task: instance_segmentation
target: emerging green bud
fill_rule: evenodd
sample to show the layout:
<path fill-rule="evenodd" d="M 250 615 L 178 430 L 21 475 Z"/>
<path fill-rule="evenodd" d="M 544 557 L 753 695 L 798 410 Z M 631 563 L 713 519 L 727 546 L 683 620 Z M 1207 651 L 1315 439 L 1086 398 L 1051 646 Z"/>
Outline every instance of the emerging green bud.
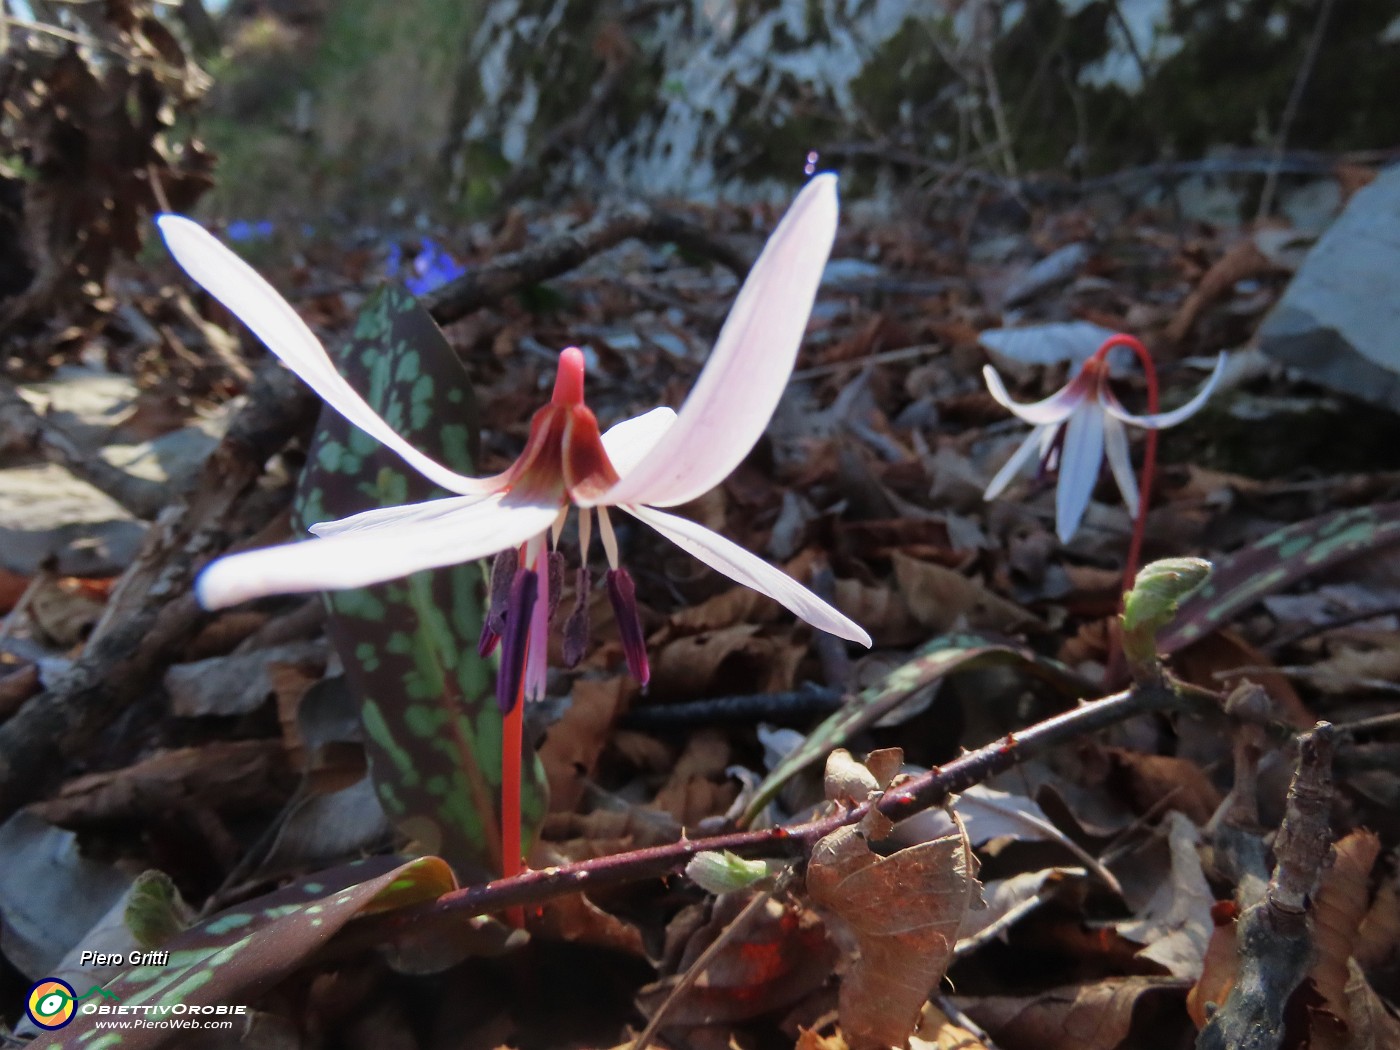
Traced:
<path fill-rule="evenodd" d="M 1145 630 L 1155 633 L 1170 622 L 1182 601 L 1205 583 L 1212 572 L 1212 565 L 1203 559 L 1188 557 L 1162 559 L 1148 564 L 1137 574 L 1133 588 L 1124 599 L 1123 624 L 1125 632 L 1137 633 Z"/>
<path fill-rule="evenodd" d="M 148 870 L 137 876 L 126 905 L 124 916 L 125 924 L 142 948 L 156 948 L 185 930 L 193 921 L 193 910 L 185 903 L 170 877 L 159 870 Z"/>
<path fill-rule="evenodd" d="M 703 851 L 690 860 L 684 873 L 700 887 L 711 893 L 720 894 L 744 889 L 768 877 L 772 872 L 769 862 L 761 860 L 746 860 L 728 851 Z"/>

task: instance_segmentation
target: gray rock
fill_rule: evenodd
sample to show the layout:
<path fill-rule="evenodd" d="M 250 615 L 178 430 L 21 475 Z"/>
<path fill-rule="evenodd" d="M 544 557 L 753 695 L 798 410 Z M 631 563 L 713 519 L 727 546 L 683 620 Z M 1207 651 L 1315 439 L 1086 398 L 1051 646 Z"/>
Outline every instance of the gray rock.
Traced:
<path fill-rule="evenodd" d="M 133 559 L 148 528 L 114 500 L 55 464 L 0 470 L 0 565 L 22 575 L 32 575 L 47 558 L 54 557 L 60 574 L 86 576 L 112 575 L 125 569 Z"/>
<path fill-rule="evenodd" d="M 1400 276 L 1400 168 L 1387 168 L 1373 183 L 1356 194 L 1342 214 L 1310 252 L 1279 303 L 1261 326 L 1258 343 L 1265 354 L 1296 369 L 1320 384 L 1400 412 Z"/>

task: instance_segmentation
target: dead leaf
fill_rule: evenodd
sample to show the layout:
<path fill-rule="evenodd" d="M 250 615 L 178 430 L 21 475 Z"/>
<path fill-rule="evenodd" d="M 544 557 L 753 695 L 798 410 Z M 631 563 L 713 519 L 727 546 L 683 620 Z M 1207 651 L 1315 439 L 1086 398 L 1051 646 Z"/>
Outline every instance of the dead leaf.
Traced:
<path fill-rule="evenodd" d="M 1315 958 L 1309 977 L 1321 1001 L 1321 1006 L 1309 1009 L 1314 1025 L 1315 1043 L 1322 1030 L 1333 1026 L 1316 1015 L 1329 1013 L 1341 1029 L 1336 1046 L 1349 1045 L 1347 1035 L 1353 1028 L 1348 995 L 1349 965 L 1357 931 L 1368 907 L 1370 872 L 1380 851 L 1380 838 L 1370 831 L 1356 830 L 1334 844 L 1332 862 L 1322 875 L 1314 899 L 1312 921 Z"/>
<path fill-rule="evenodd" d="M 1128 1050 L 1136 1044 L 1128 1041 L 1135 1029 L 1184 1027 L 1181 1002 L 1188 984 L 1175 978 L 1135 976 L 1109 979 L 1049 990 L 1029 997 L 1001 996 L 955 999 L 956 1006 L 984 1029 L 1002 1050 Z M 1156 1043 L 1171 1045 L 1160 1031 Z"/>
<path fill-rule="evenodd" d="M 1134 808 L 1141 813 L 1158 811 L 1159 807 L 1184 814 L 1199 827 L 1206 824 L 1222 801 L 1222 796 L 1196 762 L 1173 756 L 1149 754 L 1118 748 L 1105 749 L 1126 781 L 1127 793 Z"/>
<path fill-rule="evenodd" d="M 538 752 L 549 783 L 550 812 L 572 812 L 577 808 L 585 786 L 591 780 L 616 718 L 625 710 L 636 689 L 635 683 L 625 678 L 597 679 L 582 678 L 574 682 L 571 692 L 571 703 L 561 719 L 551 727 Z"/>
<path fill-rule="evenodd" d="M 659 695 L 677 698 L 786 691 L 792 688 L 797 667 L 807 650 L 781 638 L 767 635 L 759 625 L 738 624 L 730 627 L 674 639 L 662 646 L 653 657 L 651 689 Z"/>
<path fill-rule="evenodd" d="M 651 806 L 669 813 L 684 826 L 693 826 L 704 818 L 724 813 L 737 796 L 740 786 L 729 778 L 726 771 L 730 763 L 730 748 L 724 735 L 715 730 L 702 730 L 692 734 L 667 783 L 653 799 Z"/>
<path fill-rule="evenodd" d="M 1215 924 L 1203 961 L 1201 974 L 1187 996 L 1187 1011 L 1198 1030 L 1204 1028 L 1210 1016 L 1210 1009 L 1224 1004 L 1236 982 L 1239 964 L 1237 936 L 1238 907 L 1232 902 L 1219 902 L 1211 913 Z"/>
<path fill-rule="evenodd" d="M 1121 937 L 1146 945 L 1137 955 L 1165 967 L 1174 977 L 1198 979 L 1214 925 L 1211 916 L 1214 898 L 1203 873 L 1197 847 L 1201 834 L 1189 818 L 1178 812 L 1170 812 L 1166 820 L 1170 853 L 1170 870 L 1137 918 L 1116 923 L 1115 928 Z"/>
<path fill-rule="evenodd" d="M 939 983 L 950 961 L 958 930 L 977 890 L 971 853 L 965 834 L 952 835 L 880 857 L 871 852 L 859 830 L 846 826 L 817 842 L 807 870 L 807 889 L 814 903 L 830 917 L 833 934 L 846 945 L 846 969 L 840 986 L 839 1010 L 842 1029 L 853 1050 L 904 1045 L 931 990 Z"/>
<path fill-rule="evenodd" d="M 944 1012 L 930 1003 L 923 1008 L 915 1034 L 909 1038 L 909 1050 L 987 1050 L 986 1045 L 973 1033 L 951 1021 Z"/>
<path fill-rule="evenodd" d="M 1378 969 L 1393 960 L 1400 946 L 1400 889 L 1393 875 L 1384 881 L 1378 889 L 1371 907 L 1360 925 L 1353 952 L 1357 963 L 1365 970 Z"/>
<path fill-rule="evenodd" d="M 532 935 L 577 944 L 588 944 L 620 951 L 638 957 L 646 957 L 640 933 L 636 927 L 599 908 L 581 893 L 548 899 L 537 907 L 526 911 L 526 927 Z"/>
<path fill-rule="evenodd" d="M 994 630 L 1008 633 L 1039 624 L 1038 619 L 1021 607 L 993 593 L 982 584 L 957 571 L 944 566 L 911 558 L 900 552 L 895 552 L 892 557 L 898 587 L 915 619 L 928 630 L 940 632 L 963 627 Z"/>
<path fill-rule="evenodd" d="M 668 1009 L 666 1026 L 690 1026 L 744 1020 L 789 1006 L 821 986 L 828 979 L 836 960 L 836 951 L 827 938 L 819 917 L 810 910 L 774 897 L 768 902 L 722 947 L 695 984 Z M 718 938 L 753 896 L 751 891 L 727 894 L 717 899 L 707 922 L 690 932 L 676 969 L 683 973 Z M 672 977 L 643 988 L 637 999 L 639 1007 L 649 1015 L 666 999 L 677 978 Z"/>

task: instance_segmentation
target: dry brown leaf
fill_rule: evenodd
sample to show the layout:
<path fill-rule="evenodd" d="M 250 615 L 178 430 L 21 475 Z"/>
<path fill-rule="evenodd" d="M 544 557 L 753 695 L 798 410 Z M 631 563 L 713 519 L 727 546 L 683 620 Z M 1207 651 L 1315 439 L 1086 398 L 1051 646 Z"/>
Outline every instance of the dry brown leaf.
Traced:
<path fill-rule="evenodd" d="M 614 720 L 624 711 L 637 686 L 628 678 L 578 679 L 571 690 L 571 704 L 559 721 L 551 727 L 538 753 L 549 782 L 550 812 L 571 812 L 576 809 L 586 783 L 594 774 L 599 757 L 607 743 Z"/>
<path fill-rule="evenodd" d="M 740 624 L 770 623 L 780 620 L 784 614 L 782 607 L 774 600 L 747 587 L 734 587 L 697 604 L 677 611 L 669 619 L 667 627 L 659 640 L 664 642 L 678 636 L 718 630 Z"/>
<path fill-rule="evenodd" d="M 1400 949 L 1400 886 L 1394 876 L 1381 883 L 1370 908 L 1360 925 L 1353 952 L 1356 962 L 1365 970 L 1376 969 L 1389 963 Z"/>
<path fill-rule="evenodd" d="M 927 633 L 913 616 L 904 597 L 889 587 L 867 585 L 853 579 L 844 578 L 836 581 L 834 591 L 834 604 L 845 614 L 864 627 L 870 634 L 876 646 L 902 646 L 916 643 L 926 639 Z"/>
<path fill-rule="evenodd" d="M 1343 648 L 1311 666 L 1308 682 L 1327 693 L 1344 695 L 1369 686 L 1372 682 L 1389 682 L 1400 681 L 1400 648 L 1393 644 L 1395 639 L 1391 637 L 1376 647 L 1364 649 L 1349 647 Z"/>
<path fill-rule="evenodd" d="M 1234 245 L 1206 271 L 1194 290 L 1185 299 L 1164 333 L 1171 344 L 1180 343 L 1189 333 L 1201 311 L 1212 302 L 1228 293 L 1239 281 L 1269 273 L 1278 268 L 1258 247 L 1252 237 L 1247 237 Z"/>
<path fill-rule="evenodd" d="M 1400 1022 L 1372 988 L 1358 965 L 1353 961 L 1348 968 L 1347 999 L 1352 1020 L 1350 1039 L 1345 1045 L 1348 1050 L 1394 1050 L 1400 1046 Z"/>
<path fill-rule="evenodd" d="M 737 796 L 739 785 L 727 777 L 726 771 L 730 763 L 730 747 L 724 735 L 716 730 L 702 730 L 692 734 L 668 781 L 651 802 L 651 806 L 669 813 L 684 826 L 692 826 L 706 817 L 722 814 Z"/>
<path fill-rule="evenodd" d="M 1200 836 L 1198 829 L 1185 814 L 1171 812 L 1166 820 L 1170 853 L 1170 869 L 1138 916 L 1115 924 L 1116 931 L 1126 939 L 1146 945 L 1137 955 L 1164 967 L 1176 977 L 1196 979 L 1202 971 L 1203 959 L 1211 937 L 1213 897 L 1203 872 L 1197 846 Z"/>
<path fill-rule="evenodd" d="M 909 1038 L 909 1050 L 987 1050 L 986 1044 L 973 1033 L 951 1021 L 943 1011 L 930 1003 L 923 1008 L 915 1034 Z"/>
<path fill-rule="evenodd" d="M 986 1031 L 1002 1050 L 1130 1050 L 1134 1043 L 1127 1042 L 1135 1027 L 1183 1025 L 1181 1002 L 1188 984 L 1175 978 L 1137 976 L 1105 979 L 1090 983 L 1053 989 L 1030 997 L 1000 996 L 955 1000 L 957 1007 Z M 1166 1038 L 1156 1040 L 1163 1045 L 1172 1045 Z"/>
<path fill-rule="evenodd" d="M 203 746 L 162 751 L 124 769 L 85 775 L 65 784 L 57 798 L 34 804 L 30 810 L 54 824 L 67 825 L 87 822 L 151 819 L 153 815 L 192 806 L 235 812 L 281 806 L 290 794 L 295 779 L 280 741 L 268 739 L 209 743 Z"/>
<path fill-rule="evenodd" d="M 1168 811 L 1180 811 L 1199 826 L 1205 825 L 1222 801 L 1222 796 L 1199 766 L 1189 760 L 1172 756 L 1147 754 L 1119 748 L 1105 749 L 1126 780 L 1127 794 L 1134 808 L 1140 813 L 1155 812 L 1161 807 Z"/>
<path fill-rule="evenodd" d="M 638 957 L 645 957 L 641 935 L 636 927 L 597 907 L 581 893 L 548 899 L 537 907 L 526 910 L 526 927 L 532 935 L 577 944 L 585 944 L 617 950 Z"/>
<path fill-rule="evenodd" d="M 1278 709 L 1281 718 L 1297 728 L 1308 728 L 1315 724 L 1316 718 L 1308 709 L 1287 677 L 1282 674 L 1255 669 L 1271 666 L 1273 662 L 1268 656 L 1247 642 L 1236 632 L 1228 628 L 1217 631 L 1177 652 L 1172 658 L 1172 664 L 1178 675 L 1190 683 L 1226 694 L 1246 678 L 1262 686 Z M 1238 672 L 1237 668 L 1251 668 L 1246 672 Z"/>
<path fill-rule="evenodd" d="M 744 1020 L 788 1006 L 816 990 L 829 978 L 837 957 L 819 918 L 809 910 L 775 898 L 767 901 L 721 949 L 695 984 L 668 1009 L 666 1025 L 688 1026 Z M 720 936 L 751 898 L 753 893 L 733 893 L 717 898 L 709 920 L 689 934 L 677 968 L 682 974 Z M 666 999 L 677 979 L 673 977 L 644 988 L 638 996 L 638 1006 L 649 1015 Z"/>
<path fill-rule="evenodd" d="M 1203 961 L 1201 974 L 1187 996 L 1187 1011 L 1198 1030 L 1204 1027 L 1210 1017 L 1210 1008 L 1224 1004 L 1236 982 L 1239 963 L 1237 936 L 1238 909 L 1233 902 L 1219 902 L 1212 911 L 1212 918 L 1215 924 Z"/>
<path fill-rule="evenodd" d="M 823 838 L 814 847 L 807 871 L 807 889 L 814 903 L 831 917 L 832 932 L 846 944 L 848 958 L 838 997 L 841 1027 L 853 1050 L 904 1045 L 931 990 L 942 978 L 951 959 L 958 930 L 977 890 L 972 856 L 964 834 L 948 836 L 882 857 L 873 854 L 856 828 L 844 827 Z"/>
<path fill-rule="evenodd" d="M 824 1036 L 812 1029 L 799 1028 L 799 1035 L 795 1045 L 795 1050 L 848 1050 L 846 1043 L 839 1030 L 830 1036 Z"/>
<path fill-rule="evenodd" d="M 659 648 L 653 658 L 651 688 L 658 695 L 674 698 L 785 691 L 792 688 L 797 667 L 806 651 L 787 640 L 766 635 L 761 627 L 751 624 L 740 624 L 713 631 L 674 639 Z"/>
<path fill-rule="evenodd" d="M 1367 830 L 1355 830 L 1334 845 L 1332 863 L 1323 874 L 1314 898 L 1312 922 L 1316 958 L 1309 975 L 1322 1001 L 1321 1008 L 1339 1021 L 1344 1035 L 1354 1027 L 1348 1002 L 1349 963 L 1357 931 L 1369 905 L 1369 876 L 1380 850 L 1379 837 Z"/>
<path fill-rule="evenodd" d="M 1021 607 L 995 594 L 979 582 L 943 565 L 917 560 L 895 551 L 892 557 L 898 587 L 915 619 L 929 631 L 942 632 L 961 626 L 1011 633 L 1022 628 L 1038 624 L 1037 618 Z"/>

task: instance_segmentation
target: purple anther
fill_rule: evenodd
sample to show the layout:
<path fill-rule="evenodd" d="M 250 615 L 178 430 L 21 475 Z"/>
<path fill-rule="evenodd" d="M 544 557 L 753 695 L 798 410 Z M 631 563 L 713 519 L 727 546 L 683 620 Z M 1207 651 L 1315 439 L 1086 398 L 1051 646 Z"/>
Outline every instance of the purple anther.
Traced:
<path fill-rule="evenodd" d="M 519 696 L 522 679 L 525 672 L 525 662 L 532 615 L 537 599 L 537 573 L 527 568 L 514 572 L 503 629 L 500 633 L 501 647 L 500 667 L 496 684 L 496 700 L 503 715 L 512 710 Z"/>
<path fill-rule="evenodd" d="M 633 581 L 625 569 L 612 569 L 606 573 L 606 584 L 609 597 L 616 618 L 629 672 L 644 688 L 648 683 L 650 674 L 645 639 L 637 607 Z"/>
<path fill-rule="evenodd" d="M 512 547 L 498 553 L 493 560 L 490 578 L 490 589 L 488 609 L 483 625 L 477 653 L 483 658 L 490 656 L 504 632 L 514 579 L 517 573 L 519 559 L 517 550 Z"/>

